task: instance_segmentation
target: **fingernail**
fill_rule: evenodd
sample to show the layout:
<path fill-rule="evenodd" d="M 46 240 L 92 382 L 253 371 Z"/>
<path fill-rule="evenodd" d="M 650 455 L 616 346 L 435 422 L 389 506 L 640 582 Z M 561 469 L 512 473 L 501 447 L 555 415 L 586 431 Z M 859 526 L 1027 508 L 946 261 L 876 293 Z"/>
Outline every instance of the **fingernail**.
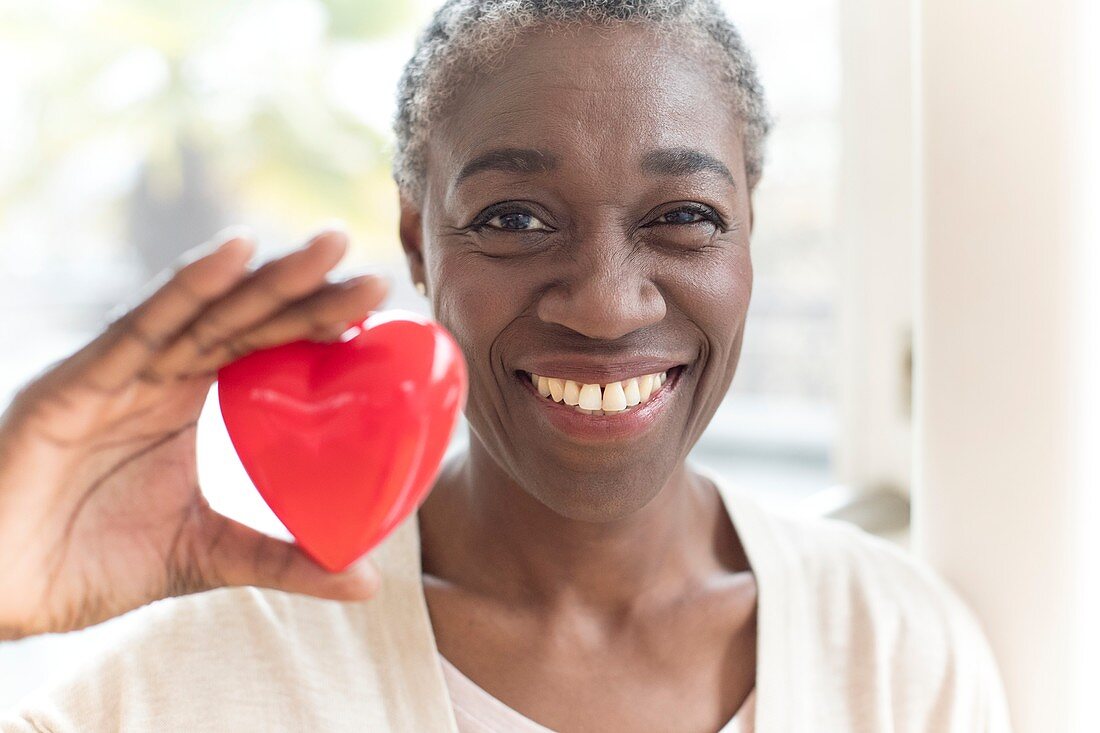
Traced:
<path fill-rule="evenodd" d="M 211 240 L 223 244 L 235 239 L 240 238 L 252 240 L 255 239 L 255 233 L 253 229 L 246 225 L 237 224 L 228 226 L 218 231 Z"/>
<path fill-rule="evenodd" d="M 388 287 L 394 285 L 394 277 L 392 273 L 387 270 L 382 268 L 375 264 L 368 264 L 358 263 L 358 264 L 340 269 L 340 275 L 350 280 L 354 278 L 357 282 L 367 278 L 371 278 L 385 282 Z"/>
<path fill-rule="evenodd" d="M 311 244 L 326 235 L 335 233 L 347 237 L 347 227 L 343 220 L 334 218 L 327 221 L 314 230 L 314 234 L 307 241 Z"/>
<path fill-rule="evenodd" d="M 251 247 L 255 240 L 255 233 L 251 228 L 243 225 L 232 225 L 221 230 L 204 246 L 208 247 L 208 254 L 221 250 L 237 242 L 246 242 L 248 247 Z"/>
<path fill-rule="evenodd" d="M 346 234 L 337 230 L 326 230 L 316 234 L 308 240 L 306 244 L 300 248 L 304 251 L 310 251 L 321 249 L 326 251 L 335 250 L 339 252 L 341 258 L 346 252 L 349 245 L 349 241 Z"/>
<path fill-rule="evenodd" d="M 345 280 L 343 284 L 348 287 L 358 285 L 369 281 L 382 282 L 388 287 L 392 286 L 393 281 L 391 277 L 384 273 L 377 273 L 369 272 L 350 276 Z"/>
<path fill-rule="evenodd" d="M 249 247 L 254 240 L 253 230 L 242 225 L 234 225 L 222 229 L 206 241 L 186 251 L 180 258 L 180 266 L 185 265 L 214 253 L 232 242 L 242 240 L 249 242 Z"/>

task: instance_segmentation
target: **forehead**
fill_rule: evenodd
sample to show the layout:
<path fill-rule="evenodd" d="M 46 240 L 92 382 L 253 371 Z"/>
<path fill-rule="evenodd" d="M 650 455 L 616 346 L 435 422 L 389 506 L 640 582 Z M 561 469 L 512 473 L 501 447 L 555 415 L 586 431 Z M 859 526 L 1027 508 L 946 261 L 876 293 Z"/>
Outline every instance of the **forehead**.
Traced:
<path fill-rule="evenodd" d="M 469 80 L 433 128 L 429 156 L 429 175 L 447 190 L 454 186 L 458 173 L 482 152 L 501 148 L 535 148 L 551 154 L 563 167 L 582 165 L 597 167 L 608 177 L 645 172 L 644 160 L 657 148 L 698 150 L 722 162 L 743 181 L 739 124 L 711 66 L 674 36 L 643 26 L 620 25 L 610 29 L 590 27 L 568 32 L 541 29 L 525 32 L 494 68 Z"/>

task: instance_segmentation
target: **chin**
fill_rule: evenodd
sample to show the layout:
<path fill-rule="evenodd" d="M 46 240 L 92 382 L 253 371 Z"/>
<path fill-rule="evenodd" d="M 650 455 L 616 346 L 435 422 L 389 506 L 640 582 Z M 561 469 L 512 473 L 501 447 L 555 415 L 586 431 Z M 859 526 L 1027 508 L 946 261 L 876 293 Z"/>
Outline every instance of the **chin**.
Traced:
<path fill-rule="evenodd" d="M 660 493 L 671 471 L 655 471 L 651 463 L 633 465 L 626 470 L 592 471 L 579 472 L 559 469 L 538 469 L 533 473 L 540 478 L 521 482 L 525 491 L 535 499 L 560 516 L 573 520 L 597 523 L 608 523 L 627 518 L 642 509 Z"/>

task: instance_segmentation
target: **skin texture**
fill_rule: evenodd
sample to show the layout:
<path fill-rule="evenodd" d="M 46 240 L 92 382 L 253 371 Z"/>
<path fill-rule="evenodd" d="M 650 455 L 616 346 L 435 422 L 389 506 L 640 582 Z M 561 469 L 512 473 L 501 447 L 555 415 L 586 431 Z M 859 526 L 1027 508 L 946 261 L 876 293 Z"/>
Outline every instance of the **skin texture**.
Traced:
<path fill-rule="evenodd" d="M 307 245 L 254 269 L 247 266 L 255 245 L 245 237 L 230 237 L 189 253 L 153 287 L 148 296 L 73 355 L 52 365 L 20 391 L 0 417 L 0 591 L 0 639 L 84 628 L 158 599 L 229 585 L 257 585 L 342 600 L 368 599 L 378 586 L 378 576 L 369 559 L 337 575 L 326 572 L 293 544 L 268 537 L 211 510 L 198 484 L 195 437 L 198 417 L 219 368 L 247 352 L 303 338 L 331 341 L 378 306 L 387 291 L 383 279 L 368 275 L 336 283 L 325 278 L 347 249 L 345 234 L 329 231 L 318 234 Z"/>
<path fill-rule="evenodd" d="M 713 731 L 721 727 L 743 703 L 755 680 L 756 584 L 741 545 L 712 484 L 686 469 L 683 461 L 720 404 L 736 370 L 753 281 L 749 245 L 752 217 L 738 122 L 716 94 L 717 83 L 702 63 L 643 27 L 622 27 L 568 34 L 533 31 L 513 47 L 503 65 L 469 82 L 433 131 L 424 201 L 401 200 L 401 237 L 414 281 L 425 281 L 434 316 L 454 334 L 468 360 L 471 384 L 466 414 L 472 430 L 470 450 L 447 463 L 420 514 L 426 595 L 440 651 L 485 690 L 539 723 L 560 731 Z M 515 372 L 528 357 L 543 355 L 668 356 L 688 365 L 676 396 L 653 428 L 635 439 L 599 442 L 575 440 L 540 417 L 540 408 Z M 484 171 L 454 184 L 462 166 L 486 149 L 535 147 L 558 163 L 554 170 Z M 725 163 L 734 181 L 710 171 L 675 176 L 641 169 L 639 161 L 652 148 L 699 149 Z M 500 202 L 511 202 L 490 223 L 513 231 L 468 228 L 478 214 Z M 721 225 L 676 210 L 691 201 L 712 208 Z"/>

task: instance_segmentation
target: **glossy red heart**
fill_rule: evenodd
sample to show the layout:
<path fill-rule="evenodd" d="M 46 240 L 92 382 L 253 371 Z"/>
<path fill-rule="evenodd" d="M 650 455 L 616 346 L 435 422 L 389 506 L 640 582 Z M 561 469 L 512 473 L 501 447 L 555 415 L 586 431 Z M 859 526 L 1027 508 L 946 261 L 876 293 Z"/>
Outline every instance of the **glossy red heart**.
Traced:
<path fill-rule="evenodd" d="M 317 562 L 330 571 L 340 571 L 374 547 L 424 500 L 434 481 L 467 393 L 467 368 L 457 343 L 441 325 L 410 311 L 376 311 L 340 341 L 329 343 L 299 341 L 254 352 L 221 368 L 218 377 L 218 400 L 227 431 L 246 471 L 268 505 L 300 545 Z"/>

